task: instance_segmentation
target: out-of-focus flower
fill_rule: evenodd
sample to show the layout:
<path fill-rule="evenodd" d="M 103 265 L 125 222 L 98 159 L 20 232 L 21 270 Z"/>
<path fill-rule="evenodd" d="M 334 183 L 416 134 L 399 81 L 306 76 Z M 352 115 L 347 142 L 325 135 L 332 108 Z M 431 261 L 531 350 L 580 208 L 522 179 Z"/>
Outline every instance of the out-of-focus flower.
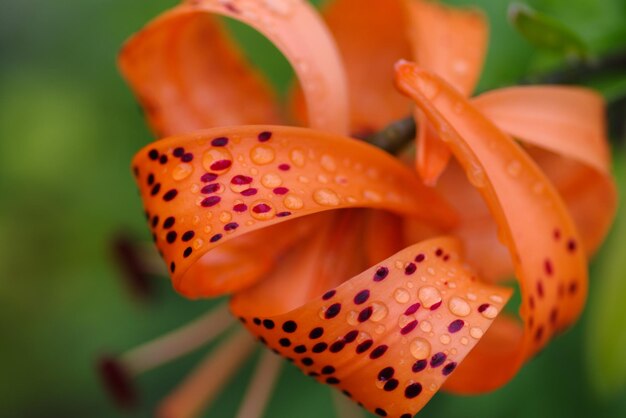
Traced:
<path fill-rule="evenodd" d="M 167 264 L 176 290 L 192 298 L 234 293 L 230 310 L 264 343 L 320 381 L 335 386 L 378 415 L 409 417 L 418 412 L 441 386 L 460 393 L 482 392 L 502 385 L 556 333 L 575 321 L 584 303 L 587 284 L 587 255 L 601 242 L 612 219 L 615 203 L 603 130 L 602 101 L 590 91 L 552 87 L 516 88 L 486 94 L 470 102 L 466 98 L 478 78 L 487 36 L 483 15 L 416 0 L 382 2 L 339 0 L 329 7 L 326 18 L 344 59 L 345 67 L 326 27 L 305 1 L 216 1 L 188 1 L 159 18 L 132 39 L 121 52 L 121 69 L 145 108 L 155 133 L 172 136 L 149 145 L 135 156 L 133 166 L 156 243 Z M 268 88 L 234 50 L 210 12 L 247 22 L 272 40 L 291 62 L 302 84 L 308 124 L 316 130 L 278 126 L 235 126 L 280 121 Z M 429 72 L 406 62 L 397 65 L 397 84 L 419 105 L 418 168 L 428 184 L 444 173 L 436 190 L 428 187 L 398 159 L 347 135 L 374 131 L 410 111 L 410 102 L 393 91 L 393 62 L 410 56 Z M 202 366 L 163 410 L 170 416 L 190 416 L 207 394 Z M 523 325 L 500 313 L 512 290 L 479 280 L 482 275 L 493 281 L 510 273 L 513 265 L 521 287 Z M 243 336 L 215 360 L 220 364 L 234 364 L 247 353 Z M 541 149 L 524 151 L 505 131 Z M 459 162 L 444 171 L 451 151 Z M 187 133 L 181 132 L 220 125 L 234 126 Z M 125 367 L 142 361 L 139 355 Z"/>

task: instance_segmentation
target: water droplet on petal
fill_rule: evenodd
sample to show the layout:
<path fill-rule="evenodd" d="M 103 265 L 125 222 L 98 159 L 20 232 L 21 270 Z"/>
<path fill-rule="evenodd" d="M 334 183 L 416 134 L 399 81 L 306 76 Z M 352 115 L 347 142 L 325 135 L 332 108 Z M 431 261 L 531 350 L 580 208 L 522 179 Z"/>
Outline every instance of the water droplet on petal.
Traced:
<path fill-rule="evenodd" d="M 521 172 L 522 167 L 520 162 L 516 160 L 514 160 L 508 164 L 506 168 L 507 172 L 510 176 L 514 178 L 518 177 Z"/>
<path fill-rule="evenodd" d="M 275 158 L 275 153 L 274 149 L 267 145 L 256 145 L 250 152 L 250 157 L 253 162 L 259 165 L 265 165 L 271 163 Z"/>
<path fill-rule="evenodd" d="M 298 167 L 303 167 L 305 163 L 305 156 L 302 150 L 297 148 L 291 151 L 290 155 L 290 159 L 293 164 Z"/>
<path fill-rule="evenodd" d="M 483 332 L 481 328 L 476 327 L 472 327 L 471 329 L 470 327 L 470 335 L 472 338 L 479 339 L 483 336 Z"/>
<path fill-rule="evenodd" d="M 172 172 L 172 178 L 177 181 L 183 180 L 191 175 L 193 171 L 193 167 L 191 164 L 185 163 L 181 163 L 174 167 L 174 168 Z"/>
<path fill-rule="evenodd" d="M 409 349 L 414 358 L 419 360 L 426 359 L 430 356 L 431 348 L 430 343 L 426 340 L 422 338 L 417 338 L 412 340 L 409 346 Z"/>
<path fill-rule="evenodd" d="M 283 204 L 287 209 L 296 210 L 300 209 L 304 206 L 304 202 L 301 198 L 297 196 L 292 194 L 288 194 L 283 200 Z"/>
<path fill-rule="evenodd" d="M 373 303 L 372 304 L 373 312 L 370 318 L 372 322 L 378 322 L 384 319 L 388 314 L 388 309 L 386 305 L 381 302 L 375 302 Z"/>
<path fill-rule="evenodd" d="M 313 195 L 313 199 L 319 204 L 325 206 L 335 206 L 339 205 L 340 201 L 339 197 L 334 191 L 329 189 L 323 188 L 324 189 L 319 189 L 315 191 Z"/>
<path fill-rule="evenodd" d="M 470 314 L 471 308 L 469 304 L 465 299 L 458 297 L 452 297 L 448 304 L 450 311 L 454 314 L 458 316 L 464 317 Z"/>
<path fill-rule="evenodd" d="M 408 291 L 407 290 L 402 288 L 399 288 L 395 290 L 394 295 L 394 299 L 399 303 L 403 304 L 407 303 L 410 299 L 410 295 Z"/>
<path fill-rule="evenodd" d="M 262 177 L 261 181 L 262 185 L 266 187 L 267 188 L 274 188 L 280 186 L 282 183 L 282 178 L 278 175 L 274 173 L 267 173 Z"/>
<path fill-rule="evenodd" d="M 418 297 L 422 303 L 425 308 L 429 308 L 437 303 L 441 302 L 441 295 L 438 289 L 432 286 L 425 286 L 420 288 L 418 292 Z"/>

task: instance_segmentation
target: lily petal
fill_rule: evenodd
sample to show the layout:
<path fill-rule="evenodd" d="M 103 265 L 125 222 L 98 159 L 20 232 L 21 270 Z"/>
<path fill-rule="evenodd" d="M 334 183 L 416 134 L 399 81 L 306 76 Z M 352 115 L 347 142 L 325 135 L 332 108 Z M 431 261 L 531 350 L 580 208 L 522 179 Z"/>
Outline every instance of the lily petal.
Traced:
<path fill-rule="evenodd" d="M 155 142 L 139 152 L 133 161 L 136 177 L 156 242 L 168 265 L 176 288 L 189 297 L 213 295 L 220 289 L 226 288 L 223 282 L 213 289 L 210 266 L 199 260 L 212 248 L 235 237 L 292 219 L 332 209 L 363 207 L 381 209 L 418 218 L 445 228 L 454 225 L 456 214 L 436 192 L 424 186 L 412 172 L 388 154 L 358 140 L 306 129 L 272 126 L 250 126 L 216 129 L 173 137 Z M 184 285 L 188 281 L 203 280 L 202 287 Z M 237 282 L 226 287 L 233 291 L 246 284 Z"/>
<path fill-rule="evenodd" d="M 310 125 L 319 129 L 347 133 L 347 98 L 345 77 L 338 54 L 327 30 L 313 8 L 305 0 L 293 0 L 286 9 L 278 9 L 269 2 L 248 1 L 233 3 L 216 0 L 186 1 L 162 15 L 127 42 L 119 57 L 120 69 L 147 111 L 149 122 L 157 134 L 165 135 L 222 125 L 278 122 L 278 112 L 269 89 L 258 73 L 250 69 L 212 14 L 217 14 L 238 20 L 255 28 L 276 45 L 292 64 L 305 90 L 309 113 Z"/>
<path fill-rule="evenodd" d="M 416 62 L 425 69 L 437 74 L 467 96 L 471 94 L 479 79 L 486 53 L 488 38 L 488 25 L 485 17 L 479 10 L 453 8 L 430 1 L 418 0 L 404 1 L 407 9 L 408 28 L 407 32 L 411 42 L 413 56 Z M 417 141 L 417 154 L 416 163 L 418 172 L 427 184 L 434 185 L 446 167 L 450 157 L 450 151 L 432 131 L 432 128 L 427 126 L 427 119 L 422 117 L 418 109 L 416 116 L 419 126 Z"/>
<path fill-rule="evenodd" d="M 303 251 L 301 257 L 294 257 L 275 274 L 251 288 L 238 293 L 231 299 L 231 311 L 244 320 L 244 325 L 270 347 L 291 360 L 306 373 L 320 381 L 335 386 L 379 416 L 411 417 L 423 407 L 481 338 L 510 295 L 511 290 L 482 284 L 467 270 L 459 257 L 458 243 L 453 238 L 439 238 L 411 246 L 342 284 L 345 278 L 338 275 L 327 277 L 320 283 L 315 283 L 316 260 Z M 303 290 L 301 279 L 295 286 L 293 278 L 307 274 L 317 286 Z M 323 293 L 319 291 L 320 286 L 337 287 Z M 490 304 L 489 312 L 480 309 L 483 304 Z"/>
<path fill-rule="evenodd" d="M 520 314 L 524 322 L 524 332 L 518 341 L 507 341 L 509 345 L 492 346 L 482 343 L 460 368 L 456 379 L 450 380 L 448 388 L 457 392 L 470 393 L 491 390 L 507 382 L 527 359 L 539 351 L 553 336 L 576 320 L 584 306 L 587 290 L 587 268 L 585 254 L 579 247 L 581 241 L 575 225 L 555 188 L 523 149 L 493 124 L 457 90 L 438 77 L 408 62 L 402 62 L 397 65 L 397 82 L 400 89 L 413 98 L 436 128 L 485 200 L 498 226 L 501 239 L 511 253 L 522 296 Z M 484 352 L 504 352 L 509 354 L 488 358 Z M 507 168 L 512 164 L 519 166 L 513 174 Z"/>
<path fill-rule="evenodd" d="M 406 116 L 411 106 L 411 102 L 397 92 L 393 84 L 393 65 L 397 60 L 410 54 L 410 48 L 404 28 L 405 16 L 401 1 L 395 0 L 362 2 L 362 0 L 338 0 L 330 3 L 323 11 L 323 16 L 328 27 L 332 34 L 341 54 L 348 76 L 350 103 L 351 131 L 361 135 L 378 131 L 392 121 Z"/>
<path fill-rule="evenodd" d="M 610 154 L 605 130 L 604 101 L 598 93 L 584 88 L 557 86 L 524 86 L 496 90 L 480 95 L 471 101 L 502 130 L 527 143 L 549 151 L 531 150 L 531 154 L 558 189 L 579 229 L 585 250 L 591 255 L 605 238 L 615 214 L 617 205 L 616 188 L 610 174 Z"/>

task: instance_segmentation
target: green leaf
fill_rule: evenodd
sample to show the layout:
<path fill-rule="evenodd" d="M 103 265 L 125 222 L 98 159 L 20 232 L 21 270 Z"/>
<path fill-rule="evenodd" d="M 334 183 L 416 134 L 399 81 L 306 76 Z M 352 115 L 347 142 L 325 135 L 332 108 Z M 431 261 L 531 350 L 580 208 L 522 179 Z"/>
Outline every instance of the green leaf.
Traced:
<path fill-rule="evenodd" d="M 508 10 L 509 21 L 525 39 L 536 47 L 579 59 L 585 59 L 588 55 L 588 49 L 584 41 L 572 30 L 557 20 L 539 12 L 522 3 L 511 3 Z"/>
<path fill-rule="evenodd" d="M 626 259 L 625 255 L 626 241 L 626 206 L 622 203 L 618 213 L 616 222 L 603 250 L 602 254 L 595 267 L 593 275 L 597 281 L 591 288 L 589 304 L 589 313 L 586 332 L 588 372 L 591 378 L 591 383 L 597 394 L 603 397 L 610 397 L 617 394 L 626 387 L 626 327 L 624 323 L 626 316 Z M 620 185 L 621 197 L 626 194 L 626 155 L 619 149 L 615 168 Z"/>

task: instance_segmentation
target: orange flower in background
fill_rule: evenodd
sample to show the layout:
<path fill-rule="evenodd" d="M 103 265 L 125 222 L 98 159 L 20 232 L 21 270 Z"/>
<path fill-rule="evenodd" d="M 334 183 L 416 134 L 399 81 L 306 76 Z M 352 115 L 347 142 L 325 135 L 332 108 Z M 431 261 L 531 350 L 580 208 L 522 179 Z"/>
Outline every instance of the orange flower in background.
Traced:
<path fill-rule="evenodd" d="M 176 290 L 192 298 L 234 293 L 229 308 L 253 335 L 319 381 L 332 385 L 379 416 L 409 417 L 418 412 L 440 387 L 463 393 L 483 392 L 504 385 L 525 361 L 577 318 L 586 300 L 588 256 L 601 243 L 614 215 L 615 198 L 603 125 L 602 100 L 589 90 L 560 87 L 518 87 L 487 93 L 471 101 L 466 98 L 476 82 L 486 47 L 487 30 L 483 16 L 474 11 L 457 10 L 418 0 L 384 2 L 345 0 L 334 1 L 325 15 L 331 34 L 313 9 L 304 1 L 204 1 L 188 1 L 160 17 L 129 41 L 119 57 L 122 70 L 145 109 L 155 133 L 171 137 L 147 145 L 132 162 L 156 244 L 166 262 Z M 295 94 L 295 113 L 302 116 L 305 100 L 309 129 L 278 126 L 280 111 L 259 75 L 247 66 L 211 13 L 241 20 L 265 34 L 289 59 L 300 81 L 303 95 Z M 411 112 L 411 102 L 394 91 L 394 62 L 401 58 L 414 58 L 420 66 L 401 61 L 395 71 L 397 87 L 417 103 L 419 176 L 399 160 L 347 134 L 373 132 Z M 195 414 L 207 388 L 198 392 L 210 369 L 201 366 L 165 408 L 171 417 Z M 208 363 L 225 373 L 250 351 L 246 336 L 235 336 Z M 501 312 L 512 290 L 489 283 L 509 276 L 514 270 L 520 284 L 522 324 Z M 532 144 L 524 149 L 504 132 Z M 436 189 L 426 186 L 441 177 Z M 457 159 L 446 168 L 450 153 Z M 140 352 L 129 363 L 141 362 Z"/>

